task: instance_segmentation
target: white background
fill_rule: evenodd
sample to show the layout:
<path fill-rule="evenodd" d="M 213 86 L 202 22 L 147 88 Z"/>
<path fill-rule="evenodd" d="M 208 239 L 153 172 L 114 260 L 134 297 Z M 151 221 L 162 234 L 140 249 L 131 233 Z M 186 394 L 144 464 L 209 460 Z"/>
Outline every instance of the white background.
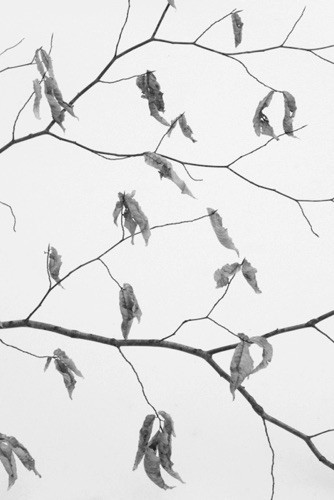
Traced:
<path fill-rule="evenodd" d="M 0 345 L 1 433 L 16 436 L 34 456 L 41 480 L 18 464 L 18 481 L 7 494 L 7 473 L 0 468 L 0 496 L 14 500 L 70 500 L 189 499 L 268 500 L 271 495 L 271 457 L 262 422 L 238 392 L 233 403 L 228 385 L 198 358 L 174 351 L 151 348 L 123 348 L 123 352 L 135 366 L 153 405 L 173 415 L 177 437 L 173 445 L 174 467 L 186 482 L 185 486 L 164 474 L 166 483 L 177 487 L 166 492 L 152 484 L 141 467 L 132 473 L 139 428 L 150 407 L 146 404 L 136 377 L 115 348 L 69 339 L 46 331 L 4 330 L 0 339 L 39 355 L 51 355 L 56 347 L 65 350 L 83 373 L 70 400 L 61 377 L 52 365 L 44 375 L 44 361 Z M 176 171 L 187 183 L 197 200 L 181 194 L 177 187 L 146 164 L 141 156 L 124 161 L 108 161 L 72 145 L 46 136 L 17 144 L 0 155 L 0 200 L 12 205 L 18 222 L 14 233 L 9 209 L 0 205 L 0 319 L 22 319 L 32 311 L 48 288 L 45 252 L 49 243 L 57 248 L 63 259 L 61 276 L 110 247 L 121 238 L 121 229 L 113 224 L 112 213 L 119 192 L 136 190 L 136 197 L 152 226 L 201 217 L 208 206 L 218 210 L 242 258 L 246 257 L 256 268 L 261 295 L 255 294 L 240 273 L 211 317 L 233 331 L 257 336 L 281 327 L 304 322 L 333 309 L 333 203 L 311 203 L 302 205 L 318 237 L 313 235 L 296 202 L 247 183 L 225 169 L 189 167 L 190 174 L 203 182 L 192 181 L 179 163 L 172 163 Z M 294 127 L 308 125 L 293 138 L 285 137 L 238 161 L 233 168 L 251 180 L 297 198 L 320 199 L 334 197 L 333 152 L 333 66 L 305 51 L 284 49 L 241 55 L 240 59 L 260 82 L 251 77 L 237 61 L 190 46 L 152 43 L 118 60 L 102 80 L 111 81 L 154 70 L 164 94 L 168 121 L 184 111 L 198 141 L 194 145 L 176 129 L 158 152 L 191 163 L 225 165 L 268 141 L 268 137 L 256 137 L 251 123 L 257 104 L 270 90 L 262 84 L 294 94 L 298 106 Z M 220 246 L 207 218 L 198 222 L 154 230 L 147 248 L 140 236 L 119 246 L 104 259 L 112 274 L 120 283 L 131 282 L 143 313 L 141 324 L 133 323 L 130 338 L 162 338 L 172 333 L 184 319 L 205 316 L 224 290 L 214 288 L 213 271 L 238 259 L 235 253 Z M 126 0 L 54 3 L 17 1 L 7 4 L 0 19 L 0 52 L 25 37 L 23 43 L 0 57 L 0 69 L 31 61 L 37 48 L 49 49 L 53 32 L 52 56 L 56 79 L 67 102 L 100 73 L 112 56 L 127 9 Z M 307 2 L 280 0 L 269 2 L 177 0 L 177 10 L 169 9 L 157 36 L 171 40 L 192 41 L 213 22 L 236 8 L 243 10 L 243 43 L 235 50 L 230 18 L 218 23 L 200 40 L 202 44 L 228 53 L 248 51 L 280 45 L 306 5 L 305 14 L 286 44 L 296 47 L 318 47 L 333 43 L 332 24 L 334 9 L 330 1 Z M 306 329 L 273 337 L 274 357 L 270 366 L 245 382 L 246 387 L 268 413 L 309 435 L 334 427 L 333 344 L 316 330 Z M 76 102 L 74 111 L 80 120 L 65 116 L 66 134 L 56 125 L 51 132 L 100 150 L 134 155 L 155 149 L 166 128 L 151 117 L 134 79 L 111 85 L 99 83 Z M 121 338 L 118 288 L 101 264 L 95 263 L 78 271 L 53 291 L 33 319 L 108 337 Z M 275 451 L 275 499 L 333 499 L 334 471 L 320 464 L 302 440 L 268 424 L 271 441 Z M 39 76 L 34 65 L 0 73 L 0 148 L 11 139 L 13 121 L 32 92 L 32 81 Z M 133 0 L 120 51 L 149 38 L 167 3 L 163 0 Z M 208 320 L 185 324 L 173 339 L 177 342 L 206 349 L 236 342 L 234 337 Z M 50 122 L 50 112 L 44 98 L 40 122 L 33 116 L 31 100 L 22 112 L 16 127 L 16 138 L 41 130 Z M 277 92 L 267 113 L 277 134 L 282 133 L 283 97 Z M 322 452 L 334 462 L 334 434 L 328 433 L 314 440 Z M 215 357 L 228 372 L 232 351 Z M 333 338 L 333 319 L 318 325 Z M 333 50 L 318 53 L 334 60 Z"/>

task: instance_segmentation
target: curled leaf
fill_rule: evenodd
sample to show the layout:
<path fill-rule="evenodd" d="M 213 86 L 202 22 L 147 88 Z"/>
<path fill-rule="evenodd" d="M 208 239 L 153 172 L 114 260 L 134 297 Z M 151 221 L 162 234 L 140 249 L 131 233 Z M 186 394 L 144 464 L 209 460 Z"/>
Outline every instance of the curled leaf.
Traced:
<path fill-rule="evenodd" d="M 242 264 L 242 273 L 246 280 L 257 294 L 262 293 L 258 286 L 257 281 L 255 275 L 257 273 L 257 269 L 255 269 L 245 258 Z"/>
<path fill-rule="evenodd" d="M 284 132 L 288 135 L 292 137 L 295 137 L 293 133 L 293 119 L 295 115 L 297 108 L 295 99 L 293 95 L 286 91 L 283 92 L 284 100 L 285 112 L 283 120 L 283 126 Z"/>
<path fill-rule="evenodd" d="M 42 96 L 41 86 L 40 83 L 38 79 L 35 79 L 33 82 L 33 86 L 35 98 L 34 99 L 33 110 L 34 114 L 37 119 L 40 119 L 40 103 Z"/>
<path fill-rule="evenodd" d="M 58 348 L 54 351 L 54 355 L 64 363 L 67 367 L 70 370 L 78 376 L 83 378 L 81 371 L 79 371 L 75 364 L 73 360 L 66 355 L 65 351 L 62 350 Z"/>
<path fill-rule="evenodd" d="M 58 254 L 57 250 L 53 247 L 51 247 L 49 251 L 48 258 L 48 268 L 51 278 L 58 283 L 60 281 L 59 274 L 60 268 L 62 264 L 61 255 Z"/>
<path fill-rule="evenodd" d="M 131 192 L 133 193 L 127 194 L 118 193 L 119 200 L 116 204 L 115 208 L 113 212 L 114 223 L 117 224 L 117 220 L 123 208 L 125 209 L 124 214 L 125 223 L 124 224 L 126 228 L 130 233 L 132 237 L 132 244 L 134 244 L 134 236 L 138 224 L 142 235 L 147 246 L 151 233 L 148 220 L 146 216 L 137 202 L 134 197 L 135 191 Z"/>
<path fill-rule="evenodd" d="M 169 435 L 176 437 L 175 431 L 174 428 L 174 423 L 172 418 L 171 415 L 164 411 L 160 411 L 157 413 L 163 417 L 164 421 L 164 429 L 167 433 Z"/>
<path fill-rule="evenodd" d="M 16 464 L 14 456 L 11 445 L 6 441 L 1 438 L 0 443 L 0 460 L 6 471 L 8 475 L 8 490 L 12 487 L 15 482 L 17 478 L 17 473 Z M 1 435 L 5 438 L 7 436 Z"/>
<path fill-rule="evenodd" d="M 7 439 L 14 452 L 19 459 L 25 467 L 27 470 L 32 471 L 38 476 L 41 478 L 41 476 L 35 467 L 35 461 L 26 448 L 13 436 L 9 436 Z"/>
<path fill-rule="evenodd" d="M 158 109 L 155 102 L 150 100 L 149 103 L 150 114 L 158 121 L 164 125 L 169 127 L 170 125 L 170 124 L 164 117 L 159 114 Z"/>
<path fill-rule="evenodd" d="M 189 125 L 188 126 L 187 122 L 184 112 L 179 118 L 178 122 L 184 136 L 190 139 L 191 139 L 192 142 L 197 142 L 193 137 L 193 132 Z"/>
<path fill-rule="evenodd" d="M 136 82 L 142 93 L 142 98 L 147 99 L 149 104 L 150 114 L 161 123 L 167 126 L 171 125 L 158 113 L 165 111 L 165 107 L 163 98 L 163 94 L 160 89 L 160 85 L 157 80 L 153 72 L 147 70 L 147 72 L 137 77 Z"/>
<path fill-rule="evenodd" d="M 237 12 L 233 12 L 231 18 L 232 16 L 232 23 L 234 36 L 235 46 L 236 47 L 241 43 L 242 37 L 242 33 L 243 23 L 240 17 Z"/>
<path fill-rule="evenodd" d="M 45 77 L 44 84 L 44 91 L 51 111 L 52 117 L 57 124 L 65 131 L 65 129 L 62 123 L 64 120 L 64 111 L 55 97 L 54 92 L 54 85 L 52 77 Z"/>
<path fill-rule="evenodd" d="M 230 367 L 231 375 L 230 386 L 230 390 L 233 396 L 233 399 L 235 399 L 235 392 L 242 383 L 246 377 L 247 377 L 251 374 L 254 367 L 254 364 L 249 352 L 249 345 L 243 339 L 236 347 L 232 358 Z"/>
<path fill-rule="evenodd" d="M 207 208 L 207 211 L 210 216 L 210 221 L 214 231 L 219 241 L 224 247 L 235 251 L 239 257 L 239 250 L 235 246 L 233 242 L 228 233 L 227 229 L 223 227 L 222 223 L 222 219 L 218 212 L 211 208 Z"/>
<path fill-rule="evenodd" d="M 274 91 L 270 91 L 264 99 L 260 101 L 256 110 L 253 120 L 253 124 L 255 132 L 259 137 L 262 133 L 264 135 L 268 135 L 278 140 L 278 138 L 275 134 L 273 129 L 271 126 L 267 117 L 263 112 L 263 109 L 269 106 L 273 97 Z"/>
<path fill-rule="evenodd" d="M 263 349 L 262 357 L 263 357 L 262 361 L 253 369 L 252 374 L 256 373 L 257 372 L 262 369 L 266 368 L 271 361 L 273 356 L 273 348 L 272 346 L 265 337 L 261 336 L 255 336 L 250 338 L 249 337 L 249 341 L 254 343 L 256 344 Z"/>
<path fill-rule="evenodd" d="M 139 437 L 138 448 L 135 459 L 133 470 L 136 470 L 139 464 L 144 456 L 152 432 L 154 420 L 156 418 L 154 414 L 148 414 L 145 418 L 141 428 L 139 432 Z"/>
<path fill-rule="evenodd" d="M 51 56 L 42 48 L 41 48 L 39 52 L 40 52 L 42 59 L 43 63 L 51 78 L 55 78 L 54 77 L 53 65 Z"/>
<path fill-rule="evenodd" d="M 119 303 L 122 316 L 123 320 L 121 326 L 121 330 L 124 338 L 127 339 L 134 319 L 136 317 L 139 323 L 141 318 L 142 314 L 136 298 L 131 285 L 126 283 L 125 283 L 119 293 Z"/>
<path fill-rule="evenodd" d="M 156 449 L 149 447 L 146 450 L 144 458 L 144 468 L 147 475 L 151 481 L 161 488 L 165 490 L 174 488 L 167 485 L 164 481 L 161 475 L 160 468 L 160 460 L 156 454 Z"/>
<path fill-rule="evenodd" d="M 76 384 L 76 380 L 73 374 L 74 373 L 79 376 L 83 377 L 82 373 L 78 370 L 73 361 L 73 360 L 68 357 L 65 352 L 60 349 L 56 349 L 54 352 L 56 359 L 54 360 L 56 369 L 60 372 L 63 377 L 65 386 L 67 388 L 70 399 L 72 399 L 72 394 Z"/>
<path fill-rule="evenodd" d="M 173 470 L 173 463 L 171 460 L 171 445 L 170 436 L 165 429 L 160 433 L 160 438 L 158 444 L 158 450 L 160 461 L 160 465 L 173 477 L 183 483 L 185 483 L 177 472 Z"/>
<path fill-rule="evenodd" d="M 36 64 L 38 70 L 41 76 L 44 77 L 44 75 L 46 72 L 39 56 L 39 49 L 35 51 L 35 57 L 34 57 Z"/>
<path fill-rule="evenodd" d="M 214 274 L 214 279 L 216 282 L 216 288 L 219 288 L 224 287 L 229 283 L 229 279 L 233 276 L 239 271 L 241 266 L 239 263 L 236 262 L 232 264 L 225 264 L 221 269 L 217 269 Z"/>
<path fill-rule="evenodd" d="M 175 183 L 179 188 L 183 194 L 187 194 L 192 197 L 195 198 L 189 189 L 184 181 L 179 178 L 179 177 L 173 169 L 172 164 L 168 160 L 161 156 L 156 153 L 150 152 L 146 152 L 144 155 L 145 162 L 149 165 L 159 170 L 160 176 L 168 179 Z"/>

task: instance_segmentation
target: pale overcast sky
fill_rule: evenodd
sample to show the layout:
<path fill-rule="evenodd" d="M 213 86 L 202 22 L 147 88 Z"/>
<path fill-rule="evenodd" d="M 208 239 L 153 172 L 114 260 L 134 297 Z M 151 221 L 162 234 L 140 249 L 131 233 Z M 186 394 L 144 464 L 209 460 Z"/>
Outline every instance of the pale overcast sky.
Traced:
<path fill-rule="evenodd" d="M 237 8 L 244 24 L 242 43 L 235 49 L 230 17 L 215 25 L 197 42 L 214 50 L 209 51 L 188 45 L 153 42 L 119 59 L 103 77 L 103 83 L 126 79 L 116 84 L 99 83 L 82 96 L 73 107 L 78 120 L 66 114 L 63 131 L 55 124 L 51 133 L 96 150 L 134 156 L 123 161 L 108 160 L 70 143 L 43 136 L 15 144 L 0 155 L 0 201 L 11 205 L 16 218 L 16 232 L 8 206 L 0 205 L 1 248 L 0 253 L 0 320 L 23 320 L 37 305 L 49 287 L 45 252 L 50 243 L 62 256 L 61 277 L 119 242 L 123 231 L 114 225 L 112 214 L 120 192 L 137 192 L 135 196 L 152 226 L 194 219 L 206 214 L 207 206 L 218 210 L 241 256 L 220 245 L 207 218 L 196 222 L 154 229 L 147 247 L 140 235 L 117 246 L 103 259 L 116 281 L 132 285 L 143 313 L 140 325 L 135 320 L 129 336 L 134 339 L 160 339 L 173 333 L 184 320 L 205 317 L 225 290 L 215 288 L 214 271 L 246 257 L 257 270 L 257 281 L 262 294 L 256 294 L 239 273 L 210 318 L 233 332 L 254 336 L 310 320 L 333 310 L 333 232 L 334 208 L 331 202 L 297 203 L 295 199 L 320 200 L 334 198 L 333 149 L 333 66 L 334 48 L 313 53 L 285 48 L 261 52 L 257 50 L 281 45 L 306 6 L 306 10 L 286 43 L 288 47 L 313 48 L 334 44 L 332 2 L 275 0 L 271 2 L 175 0 L 177 9 L 169 8 L 156 36 L 160 39 L 191 43 L 214 22 Z M 176 489 L 163 492 L 146 477 L 142 464 L 132 472 L 140 425 L 152 409 L 146 402 L 134 372 L 115 348 L 62 336 L 46 331 L 20 328 L 3 330 L 1 340 L 37 355 L 48 356 L 59 347 L 73 359 L 85 378 L 79 379 L 70 401 L 61 376 L 52 365 L 43 374 L 44 361 L 0 344 L 1 433 L 14 436 L 26 446 L 35 459 L 42 480 L 17 463 L 18 480 L 8 493 L 6 471 L 0 466 L 0 497 L 12 500 L 157 500 L 168 497 L 174 500 L 270 500 L 272 491 L 271 454 L 263 423 L 238 391 L 234 402 L 227 383 L 203 360 L 177 351 L 147 347 L 123 347 L 123 352 L 136 369 L 151 405 L 172 414 L 175 424 L 172 460 L 185 485 L 164 473 L 165 482 Z M 0 149 L 11 140 L 14 120 L 32 92 L 32 81 L 39 76 L 35 65 L 1 71 L 31 61 L 37 48 L 49 50 L 51 35 L 54 73 L 65 100 L 69 101 L 98 76 L 112 57 L 127 10 L 127 0 L 45 3 L 16 1 L 2 8 L 0 30 Z M 271 338 L 275 356 L 268 368 L 244 381 L 245 387 L 267 413 L 309 435 L 334 427 L 333 343 L 316 329 L 302 329 Z M 64 280 L 64 289 L 56 287 L 31 319 L 107 337 L 122 338 L 117 286 L 101 263 L 95 261 Z M 320 463 L 302 440 L 269 423 L 267 428 L 274 451 L 275 500 L 333 500 L 334 471 Z M 188 172 L 175 160 L 172 165 L 196 198 L 180 194 L 179 188 L 144 162 L 143 152 L 154 151 L 167 128 L 150 116 L 148 105 L 132 77 L 153 69 L 164 94 L 167 121 L 185 112 L 197 143 L 191 142 L 177 129 L 161 143 L 157 153 L 185 162 Z M 247 155 L 270 139 L 266 136 L 257 137 L 252 124 L 255 108 L 271 89 L 293 93 L 298 107 L 294 123 L 297 138 L 282 137 L 256 152 Z M 133 0 L 119 49 L 123 51 L 151 36 L 166 5 L 166 0 Z M 171 340 L 189 346 L 210 349 L 235 343 L 235 336 L 208 319 L 186 323 Z M 45 97 L 41 99 L 41 121 L 34 118 L 31 99 L 15 123 L 15 138 L 43 130 L 52 120 Z M 277 91 L 266 111 L 277 135 L 283 134 L 284 97 Z M 327 433 L 313 440 L 323 454 L 334 463 L 334 433 Z M 232 350 L 213 357 L 229 373 Z M 317 326 L 333 340 L 334 319 L 328 319 Z M 225 166 L 242 156 L 231 169 L 193 166 L 187 164 Z M 234 59 L 214 52 L 245 52 Z M 261 359 L 261 350 L 251 347 L 257 361 Z"/>

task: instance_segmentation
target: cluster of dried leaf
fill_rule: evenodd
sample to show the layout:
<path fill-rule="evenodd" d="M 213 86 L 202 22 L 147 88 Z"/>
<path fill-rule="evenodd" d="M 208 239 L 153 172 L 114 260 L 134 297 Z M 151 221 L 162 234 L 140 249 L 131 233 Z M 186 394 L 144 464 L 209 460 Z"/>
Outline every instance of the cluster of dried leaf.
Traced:
<path fill-rule="evenodd" d="M 40 104 L 42 96 L 41 81 L 44 82 L 44 93 L 50 107 L 52 117 L 59 126 L 65 131 L 63 124 L 65 111 L 69 112 L 74 117 L 73 107 L 64 101 L 54 74 L 53 66 L 51 56 L 42 48 L 35 51 L 35 61 L 42 80 L 37 79 L 33 80 L 33 86 L 35 98 L 34 100 L 33 109 L 35 115 L 37 119 L 40 119 Z"/>
<path fill-rule="evenodd" d="M 259 137 L 261 134 L 270 136 L 278 140 L 278 138 L 275 134 L 272 126 L 270 125 L 268 117 L 262 111 L 271 104 L 272 98 L 274 94 L 273 90 L 268 93 L 266 97 L 260 101 L 256 110 L 253 120 L 253 125 L 256 133 Z M 293 130 L 293 119 L 297 110 L 296 103 L 294 96 L 287 91 L 283 91 L 284 103 L 284 108 L 283 129 L 286 134 L 290 136 L 294 137 Z"/>
<path fill-rule="evenodd" d="M 165 490 L 174 488 L 165 483 L 161 475 L 161 471 L 160 466 L 170 475 L 181 482 L 184 483 L 179 474 L 173 470 L 173 463 L 171 459 L 172 449 L 172 438 L 175 434 L 173 421 L 170 415 L 164 411 L 158 411 L 159 415 L 163 418 L 164 422 L 163 428 L 161 428 L 151 437 L 154 421 L 156 417 L 153 413 L 146 416 L 139 432 L 139 438 L 138 447 L 133 468 L 135 471 L 144 457 L 144 469 L 149 479 L 161 488 Z"/>
<path fill-rule="evenodd" d="M 77 368 L 73 360 L 67 356 L 65 352 L 58 348 L 54 352 L 52 357 L 48 357 L 44 369 L 44 373 L 48 368 L 53 358 L 54 360 L 55 368 L 63 377 L 64 383 L 69 395 L 70 399 L 72 399 L 72 394 L 76 384 L 76 380 L 74 374 L 78 376 L 83 378 L 82 374 Z"/>
<path fill-rule="evenodd" d="M 0 433 L 0 460 L 6 471 L 8 475 L 9 481 L 8 486 L 8 490 L 14 484 L 17 478 L 17 471 L 15 458 L 14 454 L 16 455 L 25 467 L 27 469 L 34 472 L 37 476 L 41 477 L 41 476 L 35 467 L 35 461 L 32 457 L 29 452 L 15 437 L 11 436 L 7 436 L 4 434 Z"/>

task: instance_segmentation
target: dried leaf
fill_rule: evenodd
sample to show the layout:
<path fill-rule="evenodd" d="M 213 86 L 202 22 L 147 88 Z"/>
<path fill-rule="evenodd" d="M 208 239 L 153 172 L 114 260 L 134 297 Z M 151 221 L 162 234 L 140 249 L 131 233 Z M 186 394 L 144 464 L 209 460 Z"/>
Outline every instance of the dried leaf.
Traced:
<path fill-rule="evenodd" d="M 163 117 L 159 114 L 158 109 L 155 102 L 150 100 L 149 101 L 149 107 L 151 116 L 152 116 L 158 121 L 164 125 L 169 127 L 170 125 L 170 123 Z"/>
<path fill-rule="evenodd" d="M 118 193 L 118 195 L 120 199 L 116 204 L 114 209 L 113 214 L 114 223 L 117 225 L 117 220 L 122 211 L 124 205 L 123 204 L 123 195 L 122 193 Z"/>
<path fill-rule="evenodd" d="M 133 319 L 136 317 L 139 323 L 141 318 L 142 314 L 136 298 L 131 285 L 124 282 L 123 288 L 119 291 L 119 300 L 120 308 L 123 320 L 121 326 L 122 333 L 124 338 L 127 339 L 132 325 Z"/>
<path fill-rule="evenodd" d="M 8 490 L 12 487 L 15 482 L 17 478 L 17 473 L 16 464 L 14 456 L 11 445 L 7 441 L 0 440 L 0 460 L 6 471 L 8 475 Z M 1 435 L 5 438 L 7 436 Z"/>
<path fill-rule="evenodd" d="M 18 457 L 27 470 L 32 471 L 38 476 L 41 478 L 41 476 L 35 467 L 35 461 L 26 448 L 13 436 L 9 436 L 7 439 L 17 457 Z"/>
<path fill-rule="evenodd" d="M 193 143 L 198 142 L 192 137 L 193 132 L 189 125 L 187 123 L 184 112 L 179 118 L 179 124 L 183 134 L 184 134 L 184 136 L 192 140 Z"/>
<path fill-rule="evenodd" d="M 158 450 L 160 461 L 160 465 L 173 477 L 183 483 L 185 483 L 177 472 L 173 470 L 172 465 L 173 467 L 173 463 L 171 460 L 171 448 L 170 435 L 164 430 L 160 433 L 160 437 L 158 445 Z"/>
<path fill-rule="evenodd" d="M 239 252 L 229 235 L 227 229 L 223 227 L 222 223 L 222 219 L 218 213 L 218 212 L 211 208 L 207 208 L 207 211 L 210 216 L 210 221 L 214 231 L 220 243 L 226 248 L 236 251 L 236 252 L 239 257 Z"/>
<path fill-rule="evenodd" d="M 148 220 L 146 216 L 143 212 L 137 201 L 134 198 L 135 191 L 130 194 L 125 194 L 123 202 L 126 207 L 130 213 L 131 217 L 139 227 L 146 244 L 147 246 L 151 234 Z"/>
<path fill-rule="evenodd" d="M 37 119 L 40 119 L 40 103 L 42 96 L 41 86 L 39 80 L 37 79 L 36 78 L 33 82 L 33 87 L 35 96 L 34 100 L 33 109 L 34 114 Z"/>
<path fill-rule="evenodd" d="M 82 373 L 78 370 L 73 360 L 66 355 L 65 351 L 62 350 L 58 348 L 54 351 L 54 355 L 62 361 L 67 367 L 70 370 L 78 376 L 83 378 L 83 377 Z"/>
<path fill-rule="evenodd" d="M 256 344 L 263 349 L 262 357 L 263 357 L 262 361 L 253 369 L 252 374 L 256 373 L 257 372 L 262 369 L 266 368 L 269 363 L 272 359 L 273 355 L 273 348 L 272 346 L 265 337 L 261 336 L 256 336 L 249 338 L 249 342 L 250 341 Z"/>
<path fill-rule="evenodd" d="M 241 266 L 239 263 L 236 262 L 232 264 L 225 264 L 221 269 L 217 269 L 214 274 L 214 279 L 216 282 L 216 288 L 218 288 L 225 287 L 229 282 L 229 278 L 233 276 L 239 271 Z"/>
<path fill-rule="evenodd" d="M 41 76 L 44 77 L 44 76 L 46 72 L 39 56 L 39 49 L 35 51 L 35 59 L 37 68 Z"/>
<path fill-rule="evenodd" d="M 67 389 L 70 399 L 72 399 L 72 394 L 76 384 L 76 381 L 74 376 L 65 363 L 64 363 L 59 359 L 55 359 L 55 366 L 58 371 L 62 374 L 64 381 L 64 383 Z"/>
<path fill-rule="evenodd" d="M 293 95 L 286 91 L 283 92 L 284 100 L 285 112 L 283 122 L 283 126 L 284 132 L 288 135 L 292 137 L 295 137 L 293 133 L 293 118 L 295 117 L 296 109 L 297 111 L 296 103 L 295 99 Z"/>
<path fill-rule="evenodd" d="M 61 255 L 58 254 L 57 250 L 53 247 L 51 247 L 49 251 L 48 260 L 48 267 L 51 278 L 58 283 L 60 281 L 59 274 L 60 268 L 62 264 Z"/>
<path fill-rule="evenodd" d="M 65 131 L 65 129 L 62 123 L 64 120 L 64 111 L 56 99 L 54 95 L 54 86 L 53 81 L 51 77 L 46 77 L 44 81 L 44 92 L 51 110 L 52 117 L 57 124 Z"/>
<path fill-rule="evenodd" d="M 255 275 L 257 273 L 257 269 L 255 269 L 245 258 L 242 264 L 242 273 L 246 280 L 254 290 L 257 294 L 262 293 L 258 286 L 257 281 Z"/>
<path fill-rule="evenodd" d="M 166 484 L 163 479 L 160 472 L 160 460 L 156 454 L 156 450 L 149 447 L 146 450 L 144 458 L 144 468 L 146 473 L 150 480 L 154 482 L 156 485 L 165 490 L 174 488 L 167 485 Z"/>
<path fill-rule="evenodd" d="M 43 63 L 51 78 L 54 78 L 53 64 L 52 61 L 51 56 L 42 48 L 41 47 L 40 52 Z"/>
<path fill-rule="evenodd" d="M 167 134 L 168 137 L 170 137 L 172 132 L 175 128 L 181 115 L 180 115 L 173 120 L 171 122 L 170 128 Z"/>
<path fill-rule="evenodd" d="M 50 364 L 52 359 L 53 359 L 52 357 L 48 357 L 44 367 L 44 371 L 45 373 L 48 368 Z"/>
<path fill-rule="evenodd" d="M 268 107 L 271 102 L 274 92 L 275 91 L 270 91 L 264 99 L 260 101 L 256 110 L 253 120 L 253 125 L 256 133 L 259 137 L 262 133 L 264 135 L 268 135 L 278 140 L 278 138 L 275 134 L 272 127 L 270 125 L 269 121 L 267 117 L 263 112 L 264 108 Z"/>
<path fill-rule="evenodd" d="M 154 414 L 150 414 L 145 417 L 142 427 L 139 432 L 139 437 L 138 448 L 135 459 L 134 465 L 132 470 L 136 470 L 139 464 L 144 456 L 152 432 L 154 420 L 156 418 Z"/>
<path fill-rule="evenodd" d="M 151 152 L 146 152 L 144 155 L 145 162 L 149 165 L 159 170 L 160 176 L 168 179 L 175 183 L 179 188 L 183 194 L 187 194 L 192 197 L 195 198 L 183 180 L 180 179 L 174 170 L 170 162 L 161 156 L 155 153 Z"/>
<path fill-rule="evenodd" d="M 174 428 L 174 423 L 172 418 L 171 415 L 164 411 L 160 411 L 157 413 L 163 417 L 164 421 L 164 429 L 167 433 L 169 435 L 176 437 L 175 431 Z"/>
<path fill-rule="evenodd" d="M 243 24 L 241 19 L 237 12 L 233 12 L 231 18 L 232 16 L 232 23 L 234 36 L 235 46 L 236 47 L 241 43 L 242 39 L 242 32 Z"/>
<path fill-rule="evenodd" d="M 235 392 L 240 386 L 246 377 L 250 375 L 254 367 L 254 364 L 249 352 L 249 346 L 243 339 L 237 346 L 235 350 L 232 358 L 230 367 L 231 375 L 230 386 L 230 390 L 233 396 L 233 399 L 235 399 Z M 246 335 L 245 338 L 246 341 Z"/>

